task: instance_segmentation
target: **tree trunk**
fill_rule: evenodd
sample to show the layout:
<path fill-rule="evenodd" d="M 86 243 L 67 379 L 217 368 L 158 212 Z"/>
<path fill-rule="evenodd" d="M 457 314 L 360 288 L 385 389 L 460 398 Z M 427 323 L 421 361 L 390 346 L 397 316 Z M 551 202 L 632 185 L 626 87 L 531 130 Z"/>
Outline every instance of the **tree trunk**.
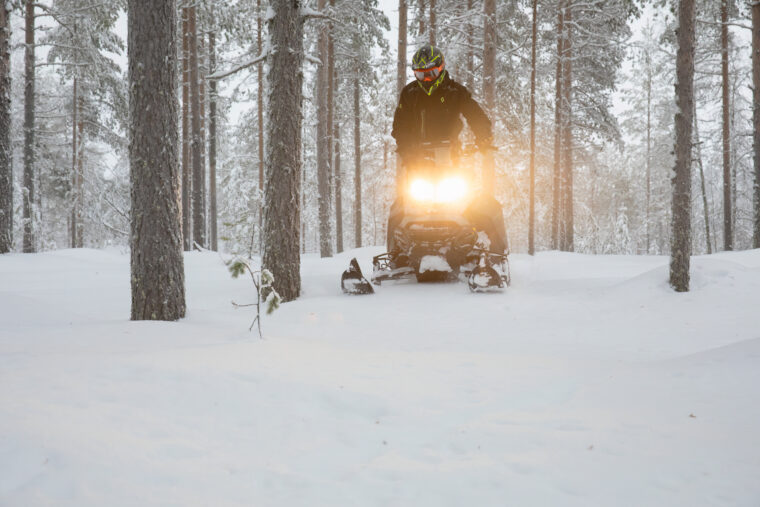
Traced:
<path fill-rule="evenodd" d="M 646 239 L 646 250 L 647 256 L 650 252 L 651 239 L 650 228 L 651 189 L 651 149 L 652 111 L 652 81 L 653 81 L 651 56 L 649 47 L 646 48 L 646 62 L 647 70 L 646 77 L 647 109 L 647 117 L 646 134 L 647 138 L 646 153 L 646 204 L 645 217 Z"/>
<path fill-rule="evenodd" d="M 354 80 L 354 159 L 355 164 L 354 181 L 355 192 L 354 207 L 355 245 L 357 248 L 362 246 L 362 186 L 361 167 L 362 163 L 361 158 L 361 131 L 360 86 L 359 75 L 355 73 Z"/>
<path fill-rule="evenodd" d="M 754 187 L 753 248 L 760 248 L 760 2 L 755 1 L 752 5 L 752 64 L 753 86 L 753 130 Z"/>
<path fill-rule="evenodd" d="M 408 24 L 407 17 L 408 11 L 407 4 L 407 0 L 399 0 L 399 7 L 398 48 L 397 53 L 398 57 L 397 66 L 397 94 L 400 94 L 406 84 L 407 66 L 407 44 L 408 32 L 407 28 Z M 396 193 L 397 197 L 401 195 L 401 190 L 404 169 L 402 166 L 400 158 L 397 153 L 396 158 Z"/>
<path fill-rule="evenodd" d="M 259 207 L 259 253 L 263 250 L 262 246 L 263 238 L 263 209 L 264 175 L 265 170 L 264 159 L 264 100 L 263 96 L 264 86 L 264 82 L 263 63 L 259 62 L 257 66 L 257 78 L 258 82 L 257 93 L 257 113 L 258 135 L 258 174 L 259 178 L 258 187 L 259 193 L 258 197 Z M 263 34 L 261 4 L 261 0 L 257 0 L 257 41 L 258 55 L 262 55 L 263 47 L 262 35 Z"/>
<path fill-rule="evenodd" d="M 470 19 L 467 20 L 466 39 L 467 43 L 466 54 L 466 66 L 467 70 L 466 83 L 468 90 L 473 90 L 474 86 L 474 55 L 473 51 L 474 41 L 474 26 Z M 473 0 L 467 0 L 466 10 L 464 14 L 468 14 L 472 13 L 474 7 Z"/>
<path fill-rule="evenodd" d="M 495 19 L 496 5 L 495 0 L 484 0 L 484 20 L 483 43 L 483 94 L 486 107 L 488 111 L 494 111 L 495 107 L 495 75 L 496 41 Z M 484 191 L 491 195 L 495 195 L 495 180 L 494 159 L 492 151 L 486 151 L 484 155 L 482 180 Z"/>
<path fill-rule="evenodd" d="M 723 177 L 724 223 L 724 249 L 728 251 L 733 250 L 732 211 L 731 186 L 730 115 L 729 90 L 728 45 L 728 0 L 721 0 L 721 58 L 722 80 L 722 121 Z"/>
<path fill-rule="evenodd" d="M 9 3 L 0 3 L 0 254 L 11 252 L 13 244 L 13 193 L 12 160 L 12 149 L 10 133 L 11 123 L 11 78 L 10 55 L 10 41 L 11 33 Z"/>
<path fill-rule="evenodd" d="M 318 69 L 316 78 L 317 110 L 317 166 L 319 227 L 320 237 L 320 257 L 329 257 L 333 256 L 332 243 L 332 234 L 330 220 L 331 205 L 330 164 L 330 140 L 331 132 L 328 132 L 328 84 L 329 50 L 328 31 L 325 26 L 319 27 L 318 43 L 318 50 L 321 63 Z M 327 0 L 319 0 L 318 7 L 320 11 L 324 10 Z"/>
<path fill-rule="evenodd" d="M 703 213 L 705 226 L 706 244 L 706 248 L 707 254 L 712 254 L 712 247 L 710 227 L 708 202 L 706 194 L 706 187 L 704 173 L 701 150 L 701 143 L 698 126 L 698 118 L 696 114 L 696 104 L 694 104 L 693 113 L 694 147 L 696 151 L 696 158 L 697 166 L 699 171 L 701 191 L 703 207 Z"/>
<path fill-rule="evenodd" d="M 328 22 L 327 84 L 327 129 L 328 157 L 331 169 L 330 173 L 332 182 L 334 182 L 335 201 L 336 239 L 336 253 L 344 251 L 343 230 L 342 191 L 342 175 L 338 163 L 339 155 L 336 151 L 334 136 L 338 129 L 335 119 L 336 113 L 334 98 L 337 91 L 337 83 L 335 69 L 333 24 Z M 335 0 L 330 0 L 330 6 L 334 8 Z"/>
<path fill-rule="evenodd" d="M 429 41 L 431 45 L 436 46 L 436 0 L 429 0 Z"/>
<path fill-rule="evenodd" d="M 672 182 L 673 191 L 672 206 L 672 236 L 670 270 L 670 284 L 678 292 L 689 291 L 689 272 L 691 249 L 691 149 L 693 101 L 695 4 L 693 0 L 680 0 L 678 7 L 678 18 L 676 70 L 676 98 L 677 112 L 675 116 L 675 167 Z"/>
<path fill-rule="evenodd" d="M 77 167 L 75 174 L 76 180 L 76 199 L 75 203 L 76 225 L 76 239 L 75 248 L 84 248 L 83 238 L 84 228 L 83 220 L 84 192 L 83 184 L 84 180 L 83 152 L 84 140 L 84 99 L 81 93 L 78 97 L 78 102 L 77 106 L 79 111 L 78 117 Z"/>
<path fill-rule="evenodd" d="M 563 200 L 562 207 L 563 215 L 561 235 L 561 249 L 570 252 L 574 251 L 574 220 L 573 197 L 573 158 L 574 154 L 573 145 L 572 110 L 572 0 L 567 0 L 565 15 L 565 40 L 564 45 L 565 55 L 563 69 L 564 80 L 562 89 L 563 95 L 563 146 L 561 151 L 563 156 L 562 169 L 562 196 Z"/>
<path fill-rule="evenodd" d="M 190 70 L 191 122 L 192 135 L 191 141 L 192 175 L 192 191 L 193 241 L 202 247 L 207 247 L 205 224 L 206 226 L 204 194 L 205 181 L 202 153 L 203 145 L 201 129 L 201 101 L 199 81 L 198 42 L 197 30 L 196 7 L 190 5 L 188 19 Z"/>
<path fill-rule="evenodd" d="M 535 123 L 536 103 L 535 99 L 536 85 L 536 56 L 537 34 L 537 0 L 532 0 L 532 35 L 531 58 L 531 80 L 530 103 L 530 172 L 529 219 L 528 250 L 530 255 L 535 255 L 535 157 L 536 153 L 535 130 Z"/>
<path fill-rule="evenodd" d="M 560 196 L 562 191 L 561 186 L 561 152 L 564 120 L 562 113 L 563 109 L 562 104 L 563 90 L 562 92 L 563 78 L 564 38 L 564 0 L 560 0 L 558 9 L 557 38 L 557 58 L 555 82 L 555 122 L 554 155 L 553 187 L 552 202 L 552 248 L 556 250 L 560 247 L 559 238 L 560 222 L 562 214 Z"/>
<path fill-rule="evenodd" d="M 269 57 L 269 82 L 278 85 L 269 87 L 269 96 L 267 173 L 265 189 L 265 232 L 263 266 L 271 271 L 274 276 L 274 287 L 285 301 L 295 300 L 300 292 L 300 217 L 299 186 L 301 174 L 301 142 L 303 62 L 303 19 L 300 15 L 301 0 L 275 0 L 270 7 L 274 14 L 269 19 L 269 31 L 271 42 Z"/>
<path fill-rule="evenodd" d="M 334 122 L 334 133 L 333 137 L 334 151 L 334 170 L 335 192 L 336 214 L 336 231 L 337 245 L 336 250 L 339 254 L 344 249 L 343 238 L 342 205 L 342 180 L 340 131 L 339 122 Z M 342 218 L 337 219 L 338 215 Z"/>
<path fill-rule="evenodd" d="M 189 8 L 183 6 L 182 11 L 182 137 L 182 225 L 184 249 L 188 251 L 192 250 L 192 206 L 192 175 L 190 141 L 191 140 L 190 127 L 190 61 Z"/>
<path fill-rule="evenodd" d="M 423 37 L 426 31 L 425 14 L 425 0 L 418 0 L 418 8 L 419 6 L 418 12 L 419 30 L 418 34 L 419 36 L 418 40 L 421 45 L 424 39 Z"/>
<path fill-rule="evenodd" d="M 76 76 L 73 81 L 72 116 L 72 156 L 71 179 L 71 205 L 70 228 L 70 246 L 72 249 L 77 247 L 77 186 L 77 180 L 78 136 L 78 81 Z"/>
<path fill-rule="evenodd" d="M 33 0 L 26 0 L 25 27 L 25 89 L 24 98 L 25 102 L 24 111 L 24 154 L 23 191 L 22 195 L 23 205 L 23 253 L 35 253 L 34 234 L 34 205 L 35 199 L 34 176 L 35 154 L 34 146 L 35 126 L 35 45 L 34 4 Z"/>
<path fill-rule="evenodd" d="M 176 320 L 186 315 L 180 205 L 180 175 L 178 167 L 177 82 L 176 18 L 177 13 L 175 0 L 128 0 L 128 48 L 130 104 L 130 140 L 129 149 L 132 210 L 130 230 L 131 264 L 132 320 Z"/>
<path fill-rule="evenodd" d="M 217 188 L 216 175 L 217 153 L 217 82 L 213 79 L 209 81 L 209 222 L 210 246 L 211 250 L 218 251 L 217 225 L 218 223 L 217 210 Z M 215 32 L 211 31 L 208 35 L 208 56 L 209 66 L 208 73 L 213 74 L 216 70 L 216 49 Z"/>

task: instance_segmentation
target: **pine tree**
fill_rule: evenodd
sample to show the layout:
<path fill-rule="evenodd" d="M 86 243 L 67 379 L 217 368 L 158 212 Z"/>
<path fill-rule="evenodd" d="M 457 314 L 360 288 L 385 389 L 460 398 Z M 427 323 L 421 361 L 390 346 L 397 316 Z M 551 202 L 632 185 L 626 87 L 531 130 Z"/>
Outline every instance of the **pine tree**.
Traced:
<path fill-rule="evenodd" d="M 176 21 L 177 13 L 175 0 L 129 0 L 128 8 L 130 111 L 130 167 L 132 190 L 131 231 L 130 240 L 131 252 L 132 320 L 176 320 L 185 316 L 185 298 L 180 205 L 180 176 L 178 164 L 178 130 Z"/>
<path fill-rule="evenodd" d="M 33 0 L 26 0 L 25 9 L 25 63 L 24 122 L 24 160 L 23 183 L 23 253 L 31 253 L 36 251 L 34 233 L 35 211 L 35 113 L 36 109 L 35 86 L 35 4 Z"/>
<path fill-rule="evenodd" d="M 760 248 L 760 2 L 755 1 L 752 4 L 752 65 L 753 87 L 753 150 L 754 172 L 754 182 L 753 245 L 754 248 Z"/>
<path fill-rule="evenodd" d="M 13 189 L 12 150 L 10 133 L 11 127 L 11 79 L 10 56 L 10 38 L 11 34 L 10 15 L 10 5 L 7 1 L 0 4 L 0 254 L 10 252 L 13 247 Z"/>

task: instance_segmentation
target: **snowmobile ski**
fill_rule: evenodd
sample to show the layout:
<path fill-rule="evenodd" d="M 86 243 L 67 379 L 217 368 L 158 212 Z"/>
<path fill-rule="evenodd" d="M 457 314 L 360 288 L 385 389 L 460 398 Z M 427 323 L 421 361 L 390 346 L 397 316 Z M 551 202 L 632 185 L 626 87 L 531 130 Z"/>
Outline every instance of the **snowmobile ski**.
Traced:
<path fill-rule="evenodd" d="M 510 279 L 508 261 L 506 255 L 492 254 L 485 252 L 481 252 L 477 266 L 470 272 L 467 280 L 469 288 L 473 292 L 478 292 L 501 291 L 510 284 Z M 501 268 L 501 274 L 494 266 Z"/>
<path fill-rule="evenodd" d="M 359 265 L 357 259 L 353 258 L 350 262 L 349 268 L 343 272 L 341 279 L 341 287 L 344 293 L 354 295 L 374 294 L 374 290 L 369 282 L 363 275 Z"/>

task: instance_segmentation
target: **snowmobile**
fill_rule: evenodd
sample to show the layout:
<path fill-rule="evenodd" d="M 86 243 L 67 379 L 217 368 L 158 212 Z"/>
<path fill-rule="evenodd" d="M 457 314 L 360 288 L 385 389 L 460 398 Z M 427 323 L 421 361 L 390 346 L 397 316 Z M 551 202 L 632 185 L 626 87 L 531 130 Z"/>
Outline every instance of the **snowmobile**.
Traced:
<path fill-rule="evenodd" d="M 468 216 L 467 210 L 484 194 L 476 187 L 478 183 L 471 158 L 478 148 L 468 145 L 460 150 L 458 156 L 452 156 L 452 148 L 447 145 L 423 146 L 421 157 L 405 171 L 401 186 L 403 194 L 397 202 L 400 221 L 389 242 L 393 244 L 393 251 L 373 257 L 372 283 L 379 286 L 385 281 L 414 278 L 419 282 L 464 279 L 472 292 L 502 290 L 510 284 L 509 266 L 506 254 L 489 251 L 490 242 L 484 231 L 478 231 Z M 370 294 L 375 291 L 362 273 L 355 257 L 341 277 L 341 287 L 346 294 Z"/>

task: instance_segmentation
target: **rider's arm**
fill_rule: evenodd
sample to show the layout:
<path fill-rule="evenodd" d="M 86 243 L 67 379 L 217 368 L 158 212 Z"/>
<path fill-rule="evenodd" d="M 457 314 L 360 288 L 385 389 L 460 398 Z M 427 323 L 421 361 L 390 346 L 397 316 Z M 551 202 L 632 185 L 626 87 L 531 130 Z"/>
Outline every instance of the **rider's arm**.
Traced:
<path fill-rule="evenodd" d="M 410 131 L 413 127 L 412 109 L 407 99 L 406 94 L 402 92 L 399 101 L 399 103 L 395 111 L 391 135 L 395 139 L 397 147 L 397 151 L 402 158 L 407 157 L 411 148 L 410 137 Z"/>
<path fill-rule="evenodd" d="M 479 144 L 484 143 L 489 143 L 492 138 L 492 129 L 491 122 L 486 114 L 477 102 L 473 99 L 471 94 L 466 88 L 462 87 L 461 92 L 461 111 L 473 132 Z"/>

